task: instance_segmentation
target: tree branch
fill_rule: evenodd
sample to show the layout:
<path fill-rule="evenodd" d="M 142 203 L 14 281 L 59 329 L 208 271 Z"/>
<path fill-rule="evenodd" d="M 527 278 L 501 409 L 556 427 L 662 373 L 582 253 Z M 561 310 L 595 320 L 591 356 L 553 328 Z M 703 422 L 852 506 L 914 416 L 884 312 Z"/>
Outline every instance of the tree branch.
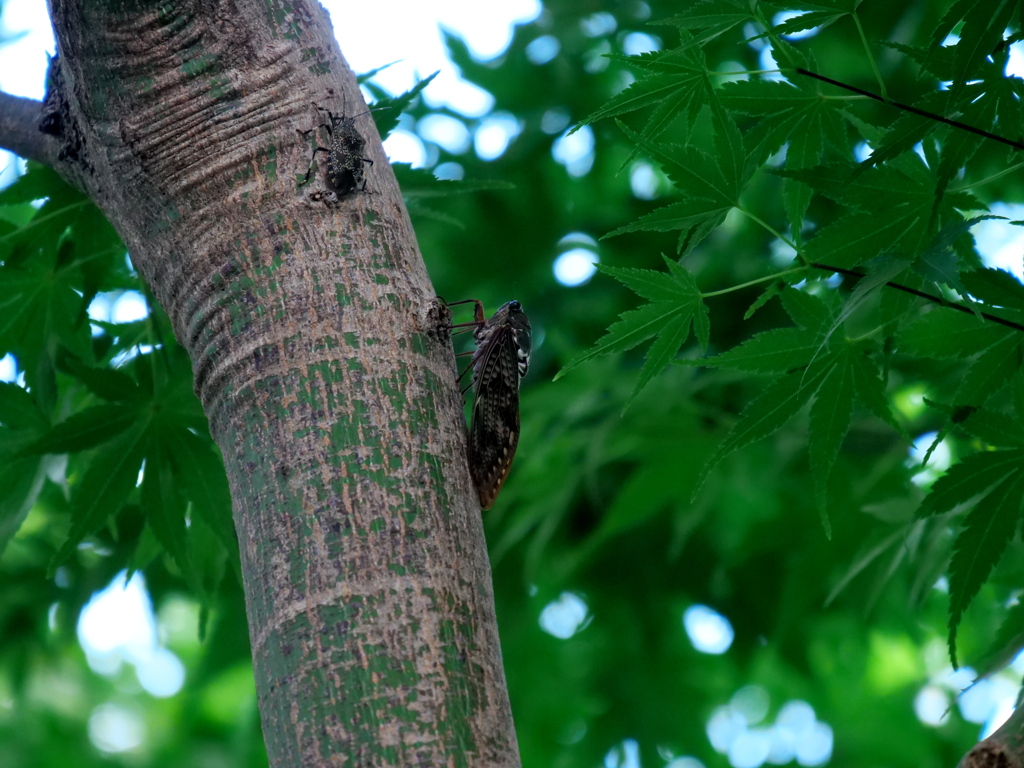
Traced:
<path fill-rule="evenodd" d="M 1024 707 L 1017 707 L 1006 722 L 989 737 L 975 745 L 960 761 L 957 768 L 989 768 L 996 766 L 1007 768 L 1021 768 L 1024 764 Z"/>
<path fill-rule="evenodd" d="M 0 146 L 24 158 L 36 161 L 55 168 L 60 164 L 59 157 L 61 142 L 59 138 L 42 132 L 39 127 L 42 114 L 42 102 L 5 93 L 0 92 Z"/>

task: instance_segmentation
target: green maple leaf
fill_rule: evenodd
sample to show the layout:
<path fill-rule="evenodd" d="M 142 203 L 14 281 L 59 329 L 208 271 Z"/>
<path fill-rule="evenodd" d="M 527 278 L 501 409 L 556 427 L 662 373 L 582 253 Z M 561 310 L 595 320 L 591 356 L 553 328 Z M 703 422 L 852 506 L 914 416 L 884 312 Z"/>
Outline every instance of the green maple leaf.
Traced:
<path fill-rule="evenodd" d="M 978 674 L 976 681 L 985 678 L 1009 665 L 1024 646 L 1024 603 L 1018 602 L 1009 609 L 992 642 L 973 666 Z"/>
<path fill-rule="evenodd" d="M 1007 138 L 1018 138 L 1021 121 L 1020 91 L 1012 81 L 1020 79 L 1004 77 L 1003 68 L 988 67 L 986 77 L 979 82 L 964 86 L 958 106 L 958 121 L 970 126 L 996 134 L 1007 133 Z M 952 129 L 947 131 L 949 136 L 941 144 L 941 158 L 937 171 L 940 187 L 944 189 L 984 144 L 991 140 L 971 131 L 963 129 Z"/>
<path fill-rule="evenodd" d="M 953 90 L 930 91 L 911 103 L 914 107 L 934 115 L 955 115 L 959 123 L 1012 139 L 1019 137 L 1019 130 L 1024 114 L 1021 100 L 1024 95 L 1024 82 L 1019 78 L 1005 77 L 1005 62 L 997 55 L 994 62 L 984 62 L 973 72 L 971 82 Z M 938 155 L 927 162 L 936 169 L 937 188 L 943 189 L 989 139 L 970 130 L 948 126 L 928 116 L 906 112 L 898 118 L 880 140 L 873 142 L 874 152 L 863 162 L 865 166 L 879 165 L 897 156 L 911 151 L 931 133 L 938 134 Z M 912 56 L 941 81 L 955 80 L 952 61 L 954 48 L 941 48 L 931 51 L 892 44 L 897 49 Z M 926 151 L 934 151 L 934 144 L 929 142 L 924 145 Z"/>
<path fill-rule="evenodd" d="M 914 262 L 914 269 L 921 277 L 937 286 L 945 285 L 955 290 L 963 297 L 965 302 L 970 303 L 970 298 L 960 276 L 960 260 L 954 248 L 958 241 L 965 237 L 970 243 L 970 248 L 973 252 L 973 239 L 969 231 L 972 226 L 984 220 L 1005 218 L 999 216 L 986 215 L 965 219 L 961 219 L 950 222 L 936 235 Z"/>
<path fill-rule="evenodd" d="M 25 454 L 24 446 L 33 442 L 48 426 L 48 420 L 31 394 L 22 387 L 12 383 L 0 382 L 0 488 L 5 490 L 0 496 L 0 554 L 21 526 L 39 494 L 46 476 L 46 467 L 39 457 Z"/>
<path fill-rule="evenodd" d="M 898 342 L 899 352 L 923 359 L 935 358 L 942 359 L 971 357 L 1014 335 L 1014 331 L 1006 327 L 987 322 L 974 316 L 941 308 L 935 308 L 910 323 L 903 331 Z"/>
<path fill-rule="evenodd" d="M 910 112 L 903 112 L 880 137 L 870 139 L 873 150 L 871 155 L 862 162 L 865 167 L 880 166 L 890 160 L 914 149 L 925 137 L 941 128 L 942 124 L 931 118 Z M 927 93 L 912 103 L 915 108 L 934 114 L 944 114 L 949 105 L 949 93 L 945 91 Z"/>
<path fill-rule="evenodd" d="M 714 467 L 728 455 L 738 449 L 765 438 L 779 429 L 803 408 L 817 390 L 828 371 L 824 366 L 818 366 L 813 372 L 802 370 L 790 373 L 775 380 L 743 410 L 737 423 L 711 456 L 699 475 L 694 491 L 694 497 Z"/>
<path fill-rule="evenodd" d="M 1024 311 L 1024 287 L 1018 279 L 1009 272 L 993 268 L 983 268 L 974 271 L 961 274 L 961 280 L 967 292 L 976 299 L 988 305 Z"/>
<path fill-rule="evenodd" d="M 780 295 L 783 307 L 800 328 L 779 330 L 789 333 L 768 332 L 759 335 L 738 349 L 707 361 L 711 365 L 730 367 L 760 366 L 760 370 L 767 372 L 776 371 L 789 360 L 807 360 L 772 383 L 743 410 L 737 423 L 705 464 L 695 485 L 694 496 L 698 492 L 712 469 L 723 459 L 735 450 L 767 437 L 788 422 L 813 396 L 830 371 L 827 354 L 815 356 L 822 348 L 821 340 L 832 315 L 824 302 L 807 292 L 795 289 L 786 289 Z M 778 356 L 772 356 L 769 346 L 774 341 L 781 342 Z"/>
<path fill-rule="evenodd" d="M 822 381 L 810 410 L 809 437 L 809 452 L 813 483 L 821 520 L 827 537 L 831 539 L 831 528 L 828 516 L 826 495 L 827 481 L 851 421 L 855 388 L 851 356 L 854 352 L 852 346 L 843 344 L 840 352 L 832 357 L 829 371 Z"/>
<path fill-rule="evenodd" d="M 370 111 L 382 139 L 387 137 L 398 124 L 399 118 L 403 113 L 440 72 L 436 72 L 419 81 L 409 90 L 401 94 L 394 96 L 386 94 L 377 100 Z"/>
<path fill-rule="evenodd" d="M 876 365 L 868 356 L 869 348 L 864 344 L 842 340 L 830 344 L 830 353 L 823 363 L 829 370 L 816 393 L 810 410 L 809 431 L 809 453 L 816 498 L 822 523 L 827 536 L 832 538 L 827 509 L 827 482 L 851 423 L 855 400 L 866 406 L 877 416 L 903 433 L 891 411 L 885 393 L 885 387 Z"/>
<path fill-rule="evenodd" d="M 123 432 L 119 436 L 103 445 L 92 458 L 80 481 L 72 490 L 71 506 L 72 520 L 67 539 L 51 563 L 51 569 L 65 561 L 72 553 L 85 536 L 100 528 L 110 516 L 118 513 L 135 487 L 143 460 L 146 434 L 144 422 L 137 422 L 133 428 Z"/>
<path fill-rule="evenodd" d="M 211 440 L 201 438 L 187 428 L 165 429 L 165 439 L 175 479 L 192 506 L 193 520 L 198 519 L 210 529 L 226 551 L 236 570 L 240 568 L 237 540 L 232 518 L 231 499 L 222 458 Z"/>
<path fill-rule="evenodd" d="M 633 131 L 619 121 L 620 128 L 643 150 L 659 163 L 676 187 L 681 199 L 677 202 L 656 210 L 634 222 L 610 232 L 606 237 L 637 231 L 681 231 L 679 245 L 680 255 L 685 255 L 722 222 L 729 211 L 737 204 L 743 187 L 752 174 L 739 130 L 727 112 L 716 102 L 712 102 L 712 124 L 714 128 L 715 157 L 694 146 L 656 143 Z"/>
<path fill-rule="evenodd" d="M 766 305 L 771 299 L 780 294 L 786 283 L 781 280 L 775 280 L 766 288 L 750 306 L 744 314 L 743 319 L 748 320 L 762 307 Z"/>
<path fill-rule="evenodd" d="M 618 280 L 642 297 L 649 299 L 650 303 L 621 315 L 619 321 L 613 324 L 595 346 L 570 362 L 555 376 L 556 380 L 581 364 L 598 356 L 629 350 L 653 337 L 657 337 L 648 351 L 635 388 L 626 404 L 626 409 L 653 376 L 664 370 L 689 336 L 691 324 L 702 349 L 706 349 L 710 330 L 706 306 L 692 275 L 678 263 L 665 258 L 669 270 L 668 274 L 649 270 L 618 268 L 602 265 L 598 268 Z"/>
<path fill-rule="evenodd" d="M 806 11 L 800 15 L 786 19 L 783 23 L 773 26 L 771 31 L 776 35 L 788 35 L 801 31 L 817 27 L 823 28 L 853 13 L 861 0 L 841 0 L 837 2 L 795 2 L 784 7 L 788 10 Z"/>
<path fill-rule="evenodd" d="M 196 577 L 196 571 L 190 557 L 186 540 L 185 503 L 173 478 L 162 427 L 155 424 L 147 433 L 146 464 L 142 482 L 140 503 L 148 524 L 159 542 L 169 554 L 197 596 L 205 602 L 208 598 L 204 593 L 203 586 Z"/>
<path fill-rule="evenodd" d="M 972 362 L 954 396 L 954 402 L 960 406 L 979 406 L 983 404 L 1004 385 L 1021 367 L 1020 353 L 1022 341 L 1014 336 L 1010 336 L 993 345 Z"/>
<path fill-rule="evenodd" d="M 1024 425 L 1018 416 L 984 408 L 972 409 L 968 417 L 959 422 L 960 426 L 979 439 L 988 444 L 994 446 L 1016 448 L 1024 448 Z"/>
<path fill-rule="evenodd" d="M 757 334 L 742 344 L 717 356 L 699 361 L 701 365 L 744 371 L 767 373 L 789 373 L 808 366 L 824 342 L 824 331 L 831 320 L 831 311 L 819 298 L 805 291 L 790 288 L 781 291 L 780 297 L 784 308 L 798 327 L 774 329 Z"/>
<path fill-rule="evenodd" d="M 828 333 L 829 336 L 851 315 L 872 296 L 910 267 L 910 261 L 886 256 L 881 256 L 868 264 L 866 275 L 858 281 Z"/>
<path fill-rule="evenodd" d="M 964 20 L 959 32 L 959 40 L 954 47 L 952 79 L 954 84 L 952 89 L 954 94 L 969 80 L 973 78 L 975 72 L 1003 40 L 1003 34 L 1017 5 L 1013 0 L 958 0 L 943 17 L 933 34 L 932 47 L 938 48 L 957 23 Z"/>
<path fill-rule="evenodd" d="M 933 484 L 928 494 L 922 502 L 917 512 L 917 517 L 925 517 L 970 507 L 979 502 L 1007 477 L 1019 469 L 1024 458 L 1024 451 L 1019 450 L 982 451 L 961 459 Z"/>
<path fill-rule="evenodd" d="M 212 452 L 210 441 L 202 439 L 185 428 L 170 410 L 162 410 L 147 431 L 146 471 L 142 483 L 140 503 L 149 525 L 156 538 L 173 559 L 194 592 L 204 603 L 209 601 L 211 589 L 218 584 L 223 569 L 215 565 L 225 554 L 237 571 L 239 564 L 236 538 L 231 517 L 231 505 L 223 462 Z M 191 526 L 187 528 L 185 522 L 186 502 L 191 505 Z M 196 545 L 202 549 L 205 560 L 197 560 Z M 216 562 L 208 562 L 211 551 Z"/>
<path fill-rule="evenodd" d="M 689 49 L 647 53 L 632 57 L 615 57 L 625 63 L 650 72 L 613 97 L 599 109 L 580 122 L 572 131 L 601 119 L 615 117 L 649 107 L 655 107 L 640 134 L 647 138 L 655 138 L 668 128 L 677 118 L 684 117 L 688 132 L 701 108 L 711 97 L 711 84 L 703 53 L 700 49 Z"/>
<path fill-rule="evenodd" d="M 917 517 L 925 517 L 952 511 L 969 510 L 963 529 L 957 537 L 949 569 L 950 585 L 949 647 L 951 659 L 956 666 L 955 640 L 957 628 L 964 612 L 981 587 L 1013 536 L 1020 521 L 1020 510 L 1024 488 L 1024 450 L 1018 449 L 986 451 L 966 457 L 953 466 L 934 484 L 918 510 Z"/>
<path fill-rule="evenodd" d="M 881 41 L 882 45 L 898 51 L 912 59 L 921 66 L 923 70 L 934 76 L 937 81 L 951 81 L 953 77 L 955 47 L 938 45 L 930 47 L 913 46 L 891 41 Z"/>
<path fill-rule="evenodd" d="M 680 14 L 660 21 L 659 24 L 676 26 L 693 36 L 683 42 L 684 47 L 700 46 L 733 28 L 748 21 L 756 20 L 751 11 L 751 4 L 745 0 L 704 0 L 693 4 Z"/>
<path fill-rule="evenodd" d="M 783 82 L 759 80 L 748 80 L 724 84 L 719 93 L 722 103 L 738 113 L 760 118 L 750 127 L 747 143 L 759 158 L 766 158 L 781 148 L 786 142 L 790 142 L 790 149 L 787 153 L 787 168 L 803 168 L 817 165 L 821 157 L 821 149 L 827 144 L 837 149 L 845 147 L 846 139 L 841 113 L 833 101 L 823 99 L 817 87 L 817 81 L 809 82 L 801 81 L 796 85 Z M 796 154 L 792 157 L 794 141 Z"/>
<path fill-rule="evenodd" d="M 86 304 L 78 290 L 79 284 L 73 269 L 59 263 L 56 250 L 39 253 L 24 259 L 7 259 L 0 268 L 0 283 L 5 287 L 0 303 L 0 356 L 11 350 L 17 354 L 21 366 L 32 379 L 41 358 L 45 359 L 48 351 L 58 342 L 82 357 L 90 357 L 92 353 L 87 323 L 82 321 Z"/>
<path fill-rule="evenodd" d="M 808 260 L 842 268 L 851 268 L 870 261 L 882 253 L 898 253 L 905 257 L 915 257 L 932 241 L 935 222 L 941 226 L 964 221 L 957 208 L 977 208 L 977 202 L 962 193 L 946 193 L 936 205 L 935 195 L 936 181 L 933 173 L 915 153 L 901 157 L 884 166 L 859 170 L 849 165 L 835 163 L 804 170 L 777 170 L 777 174 L 804 182 L 820 193 L 848 207 L 848 211 L 836 221 L 823 227 L 806 245 L 805 254 Z"/>
<path fill-rule="evenodd" d="M 767 331 L 757 334 L 742 344 L 717 356 L 697 361 L 702 365 L 750 372 L 771 373 L 787 373 L 807 365 L 821 345 L 820 337 L 815 333 L 800 328 L 782 328 Z"/>
<path fill-rule="evenodd" d="M 139 419 L 140 413 L 138 409 L 120 404 L 104 404 L 91 407 L 74 414 L 25 447 L 23 453 L 27 455 L 58 454 L 72 453 L 94 448 L 106 442 L 135 425 Z"/>
<path fill-rule="evenodd" d="M 869 349 L 865 344 L 830 338 L 836 326 L 831 309 L 815 295 L 796 289 L 786 289 L 781 294 L 783 307 L 799 327 L 778 329 L 762 332 L 738 347 L 702 362 L 710 366 L 764 373 L 783 374 L 744 410 L 737 424 L 707 462 L 698 479 L 697 490 L 714 466 L 733 451 L 771 435 L 810 402 L 809 447 L 816 499 L 826 535 L 831 536 L 826 497 L 827 482 L 852 419 L 854 402 L 859 401 L 892 426 L 900 428 L 891 412 L 877 367 L 867 356 Z"/>
<path fill-rule="evenodd" d="M 1022 499 L 1024 495 L 1024 476 L 1018 464 L 1013 473 L 988 492 L 984 504 L 977 504 L 964 521 L 963 527 L 954 544 L 953 553 L 949 568 L 950 604 L 948 645 L 953 666 L 958 667 L 955 647 L 957 630 L 964 612 L 979 591 L 1014 536 L 1020 521 Z"/>

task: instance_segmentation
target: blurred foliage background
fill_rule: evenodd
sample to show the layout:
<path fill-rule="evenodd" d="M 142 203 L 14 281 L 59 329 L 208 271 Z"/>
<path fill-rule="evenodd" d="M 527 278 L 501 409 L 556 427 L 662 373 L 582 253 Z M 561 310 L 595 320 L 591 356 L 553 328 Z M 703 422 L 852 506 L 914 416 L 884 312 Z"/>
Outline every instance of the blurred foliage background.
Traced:
<path fill-rule="evenodd" d="M 951 430 L 929 473 L 921 474 L 911 444 L 946 425 L 945 413 L 925 407 L 924 396 L 948 403 L 964 372 L 963 361 L 886 356 L 887 394 L 903 434 L 867 412 L 856 411 L 828 483 L 831 539 L 820 524 L 808 456 L 806 412 L 775 434 L 726 457 L 694 497 L 699 471 L 767 380 L 744 373 L 672 364 L 623 412 L 644 359 L 641 351 L 598 358 L 553 383 L 553 376 L 639 300 L 586 263 L 661 270 L 677 251 L 677 233 L 641 232 L 600 239 L 672 199 L 672 184 L 611 120 L 600 120 L 567 138 L 565 131 L 596 111 L 637 76 L 620 55 L 679 45 L 680 29 L 656 23 L 695 5 L 687 2 L 546 0 L 537 20 L 518 27 L 506 53 L 478 62 L 454 35 L 446 41 L 462 76 L 494 96 L 494 112 L 478 120 L 418 100 L 398 124 L 424 140 L 428 168 L 442 177 L 513 185 L 433 198 L 415 170 L 399 168 L 424 257 L 438 293 L 452 299 L 477 296 L 490 310 L 512 297 L 522 302 L 534 326 L 534 357 L 522 390 L 522 435 L 515 466 L 495 508 L 485 515 L 504 656 L 523 763 L 528 766 L 717 766 L 799 765 L 951 767 L 1015 697 L 1020 668 L 994 673 L 957 702 L 973 671 L 952 672 L 946 649 L 948 590 L 944 578 L 957 521 L 914 519 L 914 511 L 942 468 L 973 448 L 972 437 Z M 81 766 L 265 766 L 238 573 L 215 531 L 190 526 L 186 550 L 167 554 L 139 490 L 63 560 L 75 494 L 110 444 L 79 436 L 82 452 L 43 454 L 38 442 L 73 415 L 120 402 L 110 390 L 126 385 L 95 372 L 117 367 L 139 390 L 138 401 L 170 403 L 193 423 L 203 423 L 187 363 L 159 309 L 131 321 L 86 321 L 84 310 L 98 296 L 112 308 L 127 293 L 145 292 L 99 213 L 45 170 L 33 169 L 0 196 L 0 303 L 29 310 L 0 313 L 0 356 L 12 351 L 33 403 L 6 389 L 0 395 L 0 486 L 12 490 L 0 508 L 0 756 L 9 768 Z M 909 103 L 935 87 L 911 58 L 881 41 L 927 46 L 950 2 L 871 3 L 792 44 L 813 57 L 820 73 L 874 91 L 877 85 L 863 39 L 892 98 Z M 789 259 L 770 233 L 734 212 L 683 262 L 707 293 L 781 272 Z M 986 671 L 999 666 L 983 655 L 1021 588 L 1019 537 L 968 610 L 959 638 L 960 659 Z M 156 617 L 141 636 L 113 651 L 83 643 L 84 607 L 112 583 L 119 593 L 127 568 L 145 577 L 136 615 Z M 731 349 L 762 330 L 792 325 L 776 299 L 745 320 L 764 284 L 710 297 L 711 354 Z M 759 30 L 747 22 L 703 43 L 707 64 L 716 74 L 770 69 Z M 759 171 L 742 194 L 749 210 L 785 231 L 781 177 Z M 511 141 L 495 158 L 481 159 L 470 140 L 437 142 L 438 115 L 465 126 L 465 137 L 501 120 Z M 1021 174 L 1007 174 L 973 191 L 984 204 L 1024 202 Z M 1007 166 L 1007 147 L 983 142 L 971 162 L 969 177 L 985 178 Z M 868 126 L 890 127 L 901 115 L 888 105 L 860 99 L 849 110 Z M 689 136 L 669 132 L 662 139 L 710 145 L 711 117 L 705 108 Z M 815 197 L 808 218 L 825 221 L 835 214 L 830 202 Z M 851 285 L 822 274 L 815 290 L 849 292 Z M 176 504 L 198 503 L 195 489 L 181 488 Z M 815 10 L 815 3 L 792 3 L 768 11 Z M 845 127 L 850 162 L 861 137 Z M 146 682 L 145 668 L 162 668 L 162 682 Z M 691 338 L 679 356 L 701 357 Z M 107 624 L 130 621 L 114 611 Z"/>

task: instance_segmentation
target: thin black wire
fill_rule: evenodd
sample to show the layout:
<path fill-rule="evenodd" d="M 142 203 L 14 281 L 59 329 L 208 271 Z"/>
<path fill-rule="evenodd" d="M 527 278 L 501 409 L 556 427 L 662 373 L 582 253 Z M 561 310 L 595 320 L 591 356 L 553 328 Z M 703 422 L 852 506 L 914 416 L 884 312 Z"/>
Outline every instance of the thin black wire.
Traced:
<path fill-rule="evenodd" d="M 943 298 L 898 283 L 887 281 L 884 285 L 933 302 L 945 307 L 969 314 L 975 314 L 974 310 L 966 306 L 949 302 Z M 1006 319 L 983 311 L 978 311 L 980 316 L 995 323 L 1024 332 L 1024 325 Z M 868 276 L 856 271 L 820 263 L 812 262 L 810 266 L 822 270 L 835 272 L 859 278 Z"/>
<path fill-rule="evenodd" d="M 1024 150 L 1024 144 L 996 135 L 973 126 L 886 98 L 882 96 L 798 67 L 794 70 L 799 74 L 813 78 L 892 106 L 1005 144 L 1020 150 Z M 894 282 L 888 281 L 884 284 L 895 289 L 967 314 L 977 314 L 971 308 L 947 301 L 943 298 Z M 1024 332 L 1024 325 L 1006 319 L 980 310 L 978 315 L 995 323 Z M 861 278 L 867 276 L 856 271 L 815 262 L 810 265 L 815 268 Z"/>
<path fill-rule="evenodd" d="M 796 73 L 822 81 L 906 111 L 1000 142 L 1020 150 L 1024 150 L 1024 144 L 983 130 L 973 126 L 886 98 L 879 95 L 838 81 L 801 68 L 795 68 Z"/>

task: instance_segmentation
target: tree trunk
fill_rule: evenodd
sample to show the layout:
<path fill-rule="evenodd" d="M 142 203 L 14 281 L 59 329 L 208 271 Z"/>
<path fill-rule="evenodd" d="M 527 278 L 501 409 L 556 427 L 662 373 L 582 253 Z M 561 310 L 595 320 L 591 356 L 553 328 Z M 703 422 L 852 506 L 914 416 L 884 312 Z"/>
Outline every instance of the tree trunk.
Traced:
<path fill-rule="evenodd" d="M 976 744 L 962 759 L 956 768 L 1021 768 L 1024 764 L 1024 708 L 1018 705 L 1004 724 L 987 738 Z"/>
<path fill-rule="evenodd" d="M 307 180 L 322 108 L 351 117 L 365 110 L 354 78 L 339 53 L 324 11 L 315 0 L 184 2 L 50 0 L 60 62 L 47 108 L 52 136 L 30 130 L 40 111 L 7 96 L 0 105 L 7 146 L 48 163 L 90 194 L 116 227 L 192 358 L 196 386 L 227 467 L 237 529 L 260 709 L 271 766 L 519 765 L 504 679 L 481 518 L 466 463 L 465 430 L 450 345 L 438 335 L 429 309 L 434 296 L 396 183 L 370 117 L 356 116 L 354 126 L 367 140 L 366 188 L 339 197 L 325 187 L 323 154 Z"/>

